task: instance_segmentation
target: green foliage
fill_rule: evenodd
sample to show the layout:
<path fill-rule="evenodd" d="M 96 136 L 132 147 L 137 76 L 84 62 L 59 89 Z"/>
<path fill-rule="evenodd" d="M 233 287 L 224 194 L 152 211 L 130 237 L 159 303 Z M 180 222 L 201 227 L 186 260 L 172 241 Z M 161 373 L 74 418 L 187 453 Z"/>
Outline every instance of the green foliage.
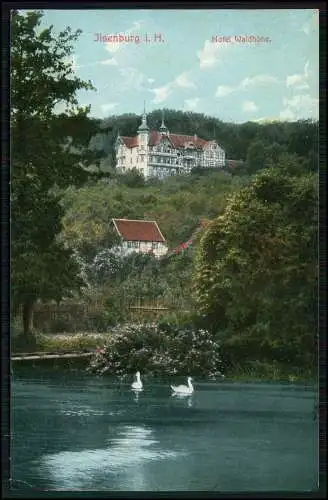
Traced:
<path fill-rule="evenodd" d="M 31 332 L 28 336 L 24 332 L 20 332 L 11 338 L 11 353 L 19 353 L 38 352 L 40 345 L 40 335 L 35 332 Z"/>
<path fill-rule="evenodd" d="M 165 329 L 167 327 L 172 327 L 180 329 L 184 328 L 199 329 L 206 328 L 204 317 L 199 315 L 196 311 L 184 311 L 178 310 L 171 313 L 161 318 L 157 323 L 160 329 L 163 325 Z"/>
<path fill-rule="evenodd" d="M 189 175 L 169 178 L 163 181 L 151 180 L 144 182 L 136 172 L 111 176 L 89 184 L 81 189 L 68 189 L 63 200 L 64 209 L 62 239 L 69 247 L 75 249 L 89 268 L 88 281 L 95 287 L 108 285 L 122 302 L 134 304 L 141 298 L 145 300 L 159 300 L 164 304 L 176 305 L 177 309 L 188 310 L 195 307 L 190 293 L 193 262 L 192 249 L 162 260 L 160 266 L 150 264 L 137 270 L 131 262 L 126 261 L 117 274 L 111 272 L 112 257 L 106 258 L 107 249 L 116 245 L 111 227 L 111 218 L 124 218 L 156 220 L 168 242 L 170 249 L 191 238 L 201 219 L 213 219 L 224 212 L 228 198 L 252 181 L 244 162 L 236 162 L 237 168 L 222 172 L 196 169 Z M 310 122 L 301 122 L 297 124 L 279 123 L 262 125 L 251 123 L 240 125 L 229 125 L 201 115 L 170 110 L 166 116 L 166 122 L 171 131 L 189 134 L 197 132 L 199 136 L 210 139 L 215 138 L 228 151 L 228 157 L 245 158 L 251 143 L 257 142 L 263 154 L 254 171 L 268 166 L 280 168 L 294 175 L 303 175 L 308 169 L 309 160 L 298 156 L 300 148 L 295 137 L 308 135 L 309 156 L 314 142 L 317 124 Z M 103 123 L 113 130 L 109 135 L 115 140 L 117 129 L 123 135 L 134 135 L 140 119 L 134 115 L 112 116 Z M 148 116 L 150 127 L 157 128 L 160 124 L 162 113 L 155 111 Z M 289 139 L 293 134 L 292 151 Z M 98 267 L 102 257 L 105 264 Z"/>
<path fill-rule="evenodd" d="M 248 359 L 275 360 L 287 364 L 314 366 L 316 357 L 317 267 L 317 181 L 315 174 L 291 175 L 282 162 L 276 169 L 265 170 L 255 177 L 252 183 L 231 198 L 224 213 L 209 225 L 202 238 L 196 260 L 195 285 L 195 298 L 201 313 L 205 314 L 215 330 L 219 328 L 223 344 L 223 355 L 231 361 L 235 358 L 244 362 Z"/>
<path fill-rule="evenodd" d="M 265 148 L 266 164 L 266 166 L 273 166 L 277 165 L 281 156 L 285 153 L 286 153 L 286 146 L 280 144 L 276 142 L 272 143 L 274 144 L 271 144 Z"/>
<path fill-rule="evenodd" d="M 55 242 L 51 244 L 37 256 L 37 245 L 28 248 L 28 241 L 23 251 L 19 243 L 13 240 L 12 249 L 12 295 L 13 303 L 17 305 L 31 301 L 33 303 L 39 298 L 46 300 L 53 299 L 59 301 L 63 295 L 67 297 L 72 296 L 74 290 L 79 288 L 83 285 L 83 281 L 80 275 L 80 269 L 76 262 L 71 258 L 71 251 L 64 248 Z M 41 245 L 45 242 L 40 241 Z"/>
<path fill-rule="evenodd" d="M 258 140 L 253 142 L 252 142 L 248 148 L 247 153 L 246 163 L 247 169 L 249 174 L 254 174 L 265 166 L 266 154 L 264 143 Z"/>
<path fill-rule="evenodd" d="M 116 177 L 122 184 L 132 188 L 144 187 L 145 185 L 145 180 L 142 174 L 140 174 L 135 168 L 131 170 L 124 174 L 118 174 Z"/>
<path fill-rule="evenodd" d="M 37 352 L 44 353 L 52 353 L 87 352 L 95 350 L 107 339 L 107 335 L 88 335 L 84 334 L 66 335 L 45 335 L 39 332 L 34 332 L 27 335 L 20 334 L 19 336 L 12 339 L 12 352 L 16 354 L 21 353 Z"/>
<path fill-rule="evenodd" d="M 235 362 L 235 364 L 229 373 L 229 380 L 258 381 L 274 381 L 295 382 L 304 381 L 307 383 L 318 380 L 315 367 L 306 368 L 302 367 L 295 367 L 274 361 L 269 362 L 265 362 L 257 360 L 247 360 L 241 365 Z"/>
<path fill-rule="evenodd" d="M 275 142 L 267 146 L 260 140 L 253 141 L 248 148 L 245 169 L 249 175 L 253 175 L 266 168 L 274 168 L 279 165 L 283 165 L 285 170 L 289 168 L 291 162 L 294 166 L 294 171 L 289 173 L 300 174 L 304 173 L 304 158 L 299 157 L 297 154 L 291 154 L 286 152 L 286 146 Z"/>
<path fill-rule="evenodd" d="M 12 187 L 12 296 L 15 309 L 22 303 L 24 307 L 24 329 L 28 331 L 33 304 L 37 298 L 58 300 L 63 296 L 70 295 L 72 291 L 81 287 L 82 283 L 78 266 L 72 257 L 72 252 L 57 239 L 61 227 L 62 209 L 59 203 L 60 189 L 73 183 L 80 184 L 87 179 L 86 166 L 101 156 L 88 151 L 88 142 L 99 126 L 99 121 L 87 119 L 88 109 L 78 108 L 76 92 L 82 89 L 92 89 L 90 82 L 85 82 L 74 76 L 72 65 L 67 59 L 72 53 L 72 46 L 80 32 L 72 33 L 69 27 L 54 37 L 51 27 L 40 31 L 42 12 L 32 12 L 22 15 L 15 10 L 12 15 L 11 34 L 12 38 L 11 53 L 11 87 Z M 56 115 L 57 104 L 64 104 L 67 111 Z"/>
<path fill-rule="evenodd" d="M 89 352 L 94 350 L 98 347 L 99 343 L 103 342 L 105 337 L 100 335 L 86 335 L 82 333 L 74 335 L 49 336 L 39 335 L 39 346 L 40 352 L 54 352 L 58 353 L 65 352 Z"/>
<path fill-rule="evenodd" d="M 117 310 L 107 310 L 91 312 L 81 317 L 63 318 L 59 318 L 51 321 L 47 324 L 43 323 L 42 331 L 45 333 L 55 334 L 64 333 L 75 333 L 79 331 L 103 333 L 108 332 L 113 325 L 117 324 L 118 321 L 122 319 L 122 315 Z"/>
<path fill-rule="evenodd" d="M 170 247 L 188 240 L 199 227 L 201 219 L 212 217 L 223 211 L 228 194 L 239 189 L 241 185 L 240 179 L 233 179 L 222 171 L 206 175 L 176 178 L 163 181 L 160 186 L 147 185 L 136 189 L 114 180 L 95 182 L 79 189 L 69 188 L 63 200 L 63 208 L 65 212 L 61 237 L 68 247 L 73 249 L 84 263 L 85 276 L 93 291 L 107 288 L 114 295 L 121 311 L 123 304 L 136 305 L 141 297 L 143 302 L 153 303 L 158 300 L 163 305 L 187 311 L 192 308 L 190 292 L 192 268 L 192 249 L 158 260 L 148 255 L 132 254 L 124 258 L 115 251 L 114 247 L 118 242 L 111 223 L 111 218 L 123 218 L 156 220 Z M 115 313 L 114 318 L 120 322 L 120 315 Z"/>
<path fill-rule="evenodd" d="M 94 255 L 102 249 L 114 245 L 111 222 L 111 218 L 123 218 L 156 220 L 170 246 L 175 246 L 188 239 L 193 231 L 198 227 L 200 219 L 214 217 L 224 210 L 227 196 L 239 188 L 242 184 L 238 178 L 234 179 L 222 172 L 215 172 L 202 177 L 186 176 L 166 179 L 158 186 L 149 185 L 136 189 L 111 180 L 107 182 L 101 181 L 79 189 L 70 188 L 66 193 L 63 202 L 65 213 L 63 220 L 63 240 L 72 248 L 82 251 L 83 245 L 90 245 L 94 250 Z"/>
<path fill-rule="evenodd" d="M 89 370 L 101 374 L 106 373 L 122 376 L 138 371 L 157 376 L 174 375 L 193 375 L 215 377 L 220 375 L 221 362 L 220 357 L 220 344 L 211 338 L 208 331 L 187 326 L 181 327 L 169 324 L 163 324 L 156 327 L 138 325 L 130 326 L 121 326 L 113 331 L 104 346 L 95 356 L 90 365 Z"/>

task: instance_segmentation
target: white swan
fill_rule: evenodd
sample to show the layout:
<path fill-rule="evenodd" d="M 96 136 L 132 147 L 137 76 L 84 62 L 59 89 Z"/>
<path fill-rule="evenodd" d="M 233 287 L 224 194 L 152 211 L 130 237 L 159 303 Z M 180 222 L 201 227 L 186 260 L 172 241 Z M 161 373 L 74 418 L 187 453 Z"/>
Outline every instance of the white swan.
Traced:
<path fill-rule="evenodd" d="M 140 375 L 140 374 L 139 370 L 136 374 L 136 381 L 132 383 L 131 388 L 134 390 L 142 390 L 143 388 L 143 386 Z"/>
<path fill-rule="evenodd" d="M 192 383 L 191 384 L 192 378 L 190 377 L 188 377 L 187 382 L 188 380 L 188 385 L 172 386 L 170 386 L 174 394 L 189 395 L 193 393 L 194 391 L 194 389 Z"/>

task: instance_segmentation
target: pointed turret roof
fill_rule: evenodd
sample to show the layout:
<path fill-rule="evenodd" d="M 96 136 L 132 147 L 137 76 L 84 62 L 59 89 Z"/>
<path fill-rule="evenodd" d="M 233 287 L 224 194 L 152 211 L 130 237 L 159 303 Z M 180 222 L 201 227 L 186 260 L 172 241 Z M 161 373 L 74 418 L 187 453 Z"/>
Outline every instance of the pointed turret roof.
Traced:
<path fill-rule="evenodd" d="M 145 107 L 145 101 L 144 103 L 144 111 L 142 117 L 142 122 L 138 129 L 138 132 L 149 131 L 149 128 L 147 123 L 147 119 Z"/>
<path fill-rule="evenodd" d="M 161 131 L 159 132 L 165 133 L 169 132 L 168 131 L 167 127 L 165 126 L 164 119 L 164 110 L 162 110 L 162 121 L 161 126 L 159 130 Z"/>

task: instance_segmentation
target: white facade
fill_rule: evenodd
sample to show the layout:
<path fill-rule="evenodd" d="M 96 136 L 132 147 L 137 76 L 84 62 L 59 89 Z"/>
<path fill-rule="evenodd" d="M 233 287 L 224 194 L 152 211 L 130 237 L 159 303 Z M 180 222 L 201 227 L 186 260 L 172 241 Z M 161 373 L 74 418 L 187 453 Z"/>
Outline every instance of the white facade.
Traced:
<path fill-rule="evenodd" d="M 211 167 L 221 169 L 225 164 L 225 151 L 214 141 L 206 141 L 197 137 L 170 133 L 165 126 L 163 119 L 160 131 L 149 131 L 147 124 L 145 112 L 141 124 L 138 130 L 138 135 L 134 137 L 124 137 L 118 136 L 116 143 L 116 158 L 117 162 L 116 166 L 119 171 L 124 172 L 135 169 L 142 174 L 146 179 L 151 177 L 164 178 L 170 175 L 190 172 L 192 168 L 198 167 L 207 168 Z"/>
<path fill-rule="evenodd" d="M 128 241 L 123 241 L 121 247 L 124 253 L 134 252 L 139 253 L 149 254 L 151 253 L 157 258 L 161 257 L 167 254 L 169 248 L 165 244 L 160 242 Z"/>

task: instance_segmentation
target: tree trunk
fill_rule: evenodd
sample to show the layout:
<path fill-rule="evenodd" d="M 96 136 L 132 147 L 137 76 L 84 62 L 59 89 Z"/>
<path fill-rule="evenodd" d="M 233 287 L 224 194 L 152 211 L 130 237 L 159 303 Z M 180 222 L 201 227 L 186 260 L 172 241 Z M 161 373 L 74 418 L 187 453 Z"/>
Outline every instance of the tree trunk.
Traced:
<path fill-rule="evenodd" d="M 23 331 L 24 335 L 30 334 L 32 332 L 33 326 L 33 307 L 34 303 L 30 301 L 28 301 L 23 304 L 23 310 L 22 315 L 23 313 Z"/>

